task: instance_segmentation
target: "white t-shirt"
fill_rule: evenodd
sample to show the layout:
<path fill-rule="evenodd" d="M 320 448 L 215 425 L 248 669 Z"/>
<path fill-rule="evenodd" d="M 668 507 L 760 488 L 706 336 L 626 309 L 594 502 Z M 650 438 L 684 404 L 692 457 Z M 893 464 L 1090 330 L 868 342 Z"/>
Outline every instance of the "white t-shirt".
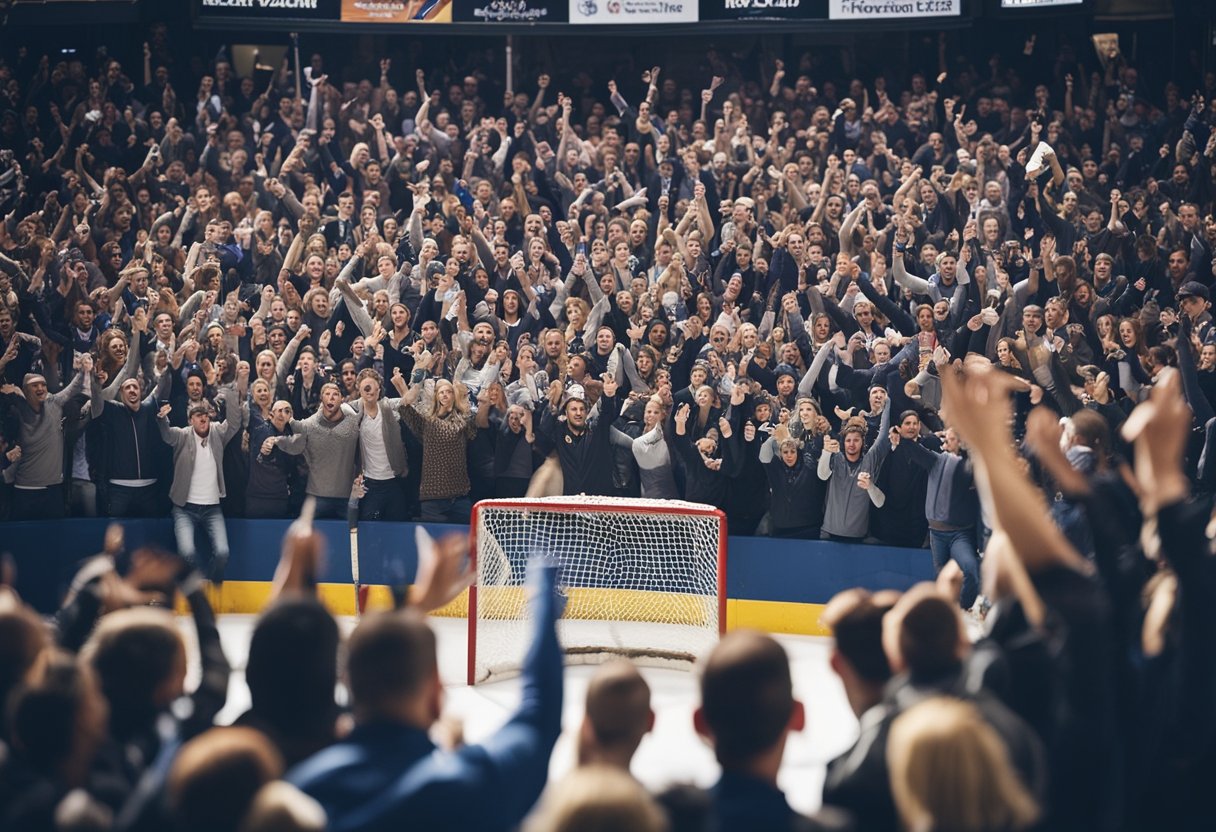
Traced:
<path fill-rule="evenodd" d="M 395 476 L 387 457 L 387 452 L 383 436 L 384 424 L 384 417 L 381 415 L 377 404 L 371 408 L 365 408 L 360 427 L 360 435 L 362 454 L 363 472 L 366 479 L 377 480 L 391 480 Z"/>
<path fill-rule="evenodd" d="M 207 437 L 201 437 L 191 428 L 191 437 L 195 445 L 195 461 L 186 502 L 197 505 L 216 505 L 220 502 L 217 466 L 210 445 L 218 440 L 209 433 Z"/>

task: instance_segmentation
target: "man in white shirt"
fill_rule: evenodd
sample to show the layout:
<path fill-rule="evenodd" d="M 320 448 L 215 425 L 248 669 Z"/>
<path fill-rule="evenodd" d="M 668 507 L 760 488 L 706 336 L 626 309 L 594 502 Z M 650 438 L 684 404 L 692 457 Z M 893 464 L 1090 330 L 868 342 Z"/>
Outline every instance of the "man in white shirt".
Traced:
<path fill-rule="evenodd" d="M 212 426 L 210 404 L 200 402 L 191 405 L 188 414 L 189 427 L 183 428 L 170 427 L 167 418 L 171 406 L 166 404 L 159 410 L 157 423 L 162 439 L 173 448 L 174 474 L 170 495 L 178 553 L 191 566 L 197 567 L 196 530 L 200 527 L 205 529 L 211 543 L 212 559 L 207 571 L 214 583 L 221 583 L 229 555 L 228 540 L 219 501 L 226 495 L 223 468 L 224 446 L 240 432 L 247 410 L 244 404 L 230 412 L 227 419 Z"/>
<path fill-rule="evenodd" d="M 382 382 L 379 373 L 369 368 L 360 372 L 357 379 L 358 399 L 343 406 L 344 411 L 361 418 L 359 443 L 364 486 L 367 492 L 360 501 L 359 520 L 395 520 L 402 521 L 406 519 L 406 501 L 402 482 L 408 471 L 408 462 L 401 433 L 399 413 L 400 399 L 392 398 L 381 399 Z"/>

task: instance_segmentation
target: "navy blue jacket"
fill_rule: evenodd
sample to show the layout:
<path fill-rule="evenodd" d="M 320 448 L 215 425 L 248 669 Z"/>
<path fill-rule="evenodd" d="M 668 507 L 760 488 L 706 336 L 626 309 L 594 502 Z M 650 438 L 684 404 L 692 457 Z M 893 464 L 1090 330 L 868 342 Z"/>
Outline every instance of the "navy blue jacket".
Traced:
<path fill-rule="evenodd" d="M 451 753 L 436 747 L 422 728 L 385 722 L 361 724 L 345 740 L 315 754 L 288 772 L 286 779 L 317 800 L 325 808 L 332 832 L 353 830 L 448 829 L 506 830 L 515 828 L 536 802 L 547 780 L 550 756 L 561 729 L 563 664 L 555 629 L 564 602 L 555 594 L 556 570 L 547 568 L 537 598 L 529 604 L 534 610 L 535 631 L 522 672 L 523 689 L 521 705 L 509 722 L 482 744 L 465 746 Z"/>

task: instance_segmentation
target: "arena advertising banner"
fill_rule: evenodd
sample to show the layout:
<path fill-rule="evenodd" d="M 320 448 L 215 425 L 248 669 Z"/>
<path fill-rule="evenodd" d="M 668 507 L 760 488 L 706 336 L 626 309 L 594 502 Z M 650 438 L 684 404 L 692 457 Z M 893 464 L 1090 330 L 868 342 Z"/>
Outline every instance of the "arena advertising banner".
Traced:
<path fill-rule="evenodd" d="M 342 22 L 393 24 L 437 23 L 452 23 L 452 0 L 341 0 L 341 18 Z"/>
<path fill-rule="evenodd" d="M 198 21 L 225 28 L 234 23 L 266 28 L 299 26 L 299 30 L 323 30 L 328 25 L 411 26 L 418 24 L 453 24 L 453 31 L 471 32 L 482 25 L 517 31 L 554 31 L 566 25 L 602 26 L 719 24 L 754 22 L 757 26 L 780 27 L 787 23 L 813 28 L 829 26 L 836 21 L 853 24 L 871 21 L 892 21 L 928 25 L 936 18 L 961 17 L 966 0 L 193 0 Z M 1037 5 L 1084 2 L 1080 0 L 1004 0 L 1013 8 L 1033 8 Z"/>
<path fill-rule="evenodd" d="M 200 15 L 245 20 L 267 21 L 282 20 L 333 21 L 338 19 L 342 0 L 198 0 L 198 8 Z"/>
<path fill-rule="evenodd" d="M 890 19 L 913 19 L 935 17 L 956 17 L 961 15 L 962 0 L 829 0 L 829 19 L 837 21 L 860 21 Z"/>
<path fill-rule="evenodd" d="M 559 0 L 455 0 L 454 13 L 454 20 L 458 22 L 500 24 L 540 24 L 567 23 L 568 4 Z"/>
<path fill-rule="evenodd" d="M 700 15 L 702 20 L 823 20 L 827 18 L 827 0 L 700 0 Z"/>
<path fill-rule="evenodd" d="M 689 23 L 698 22 L 698 0 L 569 0 L 569 23 L 579 25 L 619 25 Z"/>
<path fill-rule="evenodd" d="M 1001 4 L 1002 8 L 1033 8 L 1068 5 L 1080 5 L 1084 0 L 1001 0 Z"/>

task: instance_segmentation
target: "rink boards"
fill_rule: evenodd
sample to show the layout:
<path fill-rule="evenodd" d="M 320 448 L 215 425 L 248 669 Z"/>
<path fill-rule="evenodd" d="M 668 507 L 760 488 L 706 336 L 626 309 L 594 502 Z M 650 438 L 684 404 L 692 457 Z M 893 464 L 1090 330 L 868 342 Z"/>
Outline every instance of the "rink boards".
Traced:
<path fill-rule="evenodd" d="M 933 579 L 929 550 L 734 536 L 727 543 L 727 628 L 749 627 L 777 633 L 824 634 L 818 619 L 823 606 L 836 592 L 852 587 L 904 589 L 918 581 Z M 43 611 L 53 611 L 79 562 L 100 549 L 107 520 L 80 518 L 53 523 L 11 522 L 0 525 L 0 550 L 13 553 L 18 567 L 17 586 L 24 598 Z M 256 613 L 266 604 L 287 521 L 232 519 L 227 524 L 231 557 L 223 590 L 212 597 L 219 613 Z M 391 606 L 390 584 L 403 585 L 411 580 L 416 567 L 414 523 L 361 523 L 359 535 L 361 582 L 370 586 L 369 605 L 373 608 Z M 327 538 L 328 548 L 318 594 L 337 615 L 355 613 L 347 524 L 340 521 L 318 521 L 316 526 Z M 153 544 L 172 551 L 175 545 L 170 519 L 124 521 L 128 548 Z M 634 607 L 651 609 L 657 618 L 670 621 L 673 609 L 686 609 L 680 598 L 666 598 L 660 589 Z M 442 614 L 465 616 L 467 603 L 462 596 Z M 574 609 L 601 607 L 600 599 L 588 597 Z M 426 525 L 435 536 L 453 530 L 454 526 Z M 585 588 L 578 593 L 614 593 L 628 590 Z M 200 555 L 207 550 L 207 542 L 199 536 Z"/>

